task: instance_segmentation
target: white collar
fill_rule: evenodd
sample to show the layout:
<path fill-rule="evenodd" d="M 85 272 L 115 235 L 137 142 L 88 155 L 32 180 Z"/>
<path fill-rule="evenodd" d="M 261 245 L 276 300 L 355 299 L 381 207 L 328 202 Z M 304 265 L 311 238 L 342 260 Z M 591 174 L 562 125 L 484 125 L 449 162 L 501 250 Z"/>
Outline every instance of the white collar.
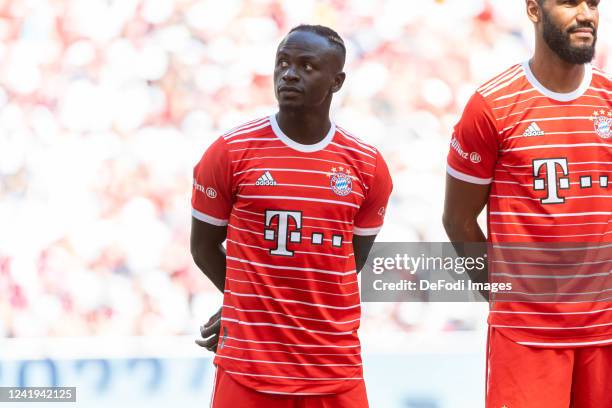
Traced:
<path fill-rule="evenodd" d="M 332 122 L 329 130 L 326 136 L 320 141 L 314 144 L 302 144 L 295 141 L 288 137 L 280 128 L 277 122 L 275 115 L 274 114 L 270 116 L 270 121 L 273 131 L 278 138 L 284 143 L 288 146 L 298 151 L 303 152 L 315 152 L 324 149 L 331 141 L 336 131 L 336 125 Z"/>
<path fill-rule="evenodd" d="M 522 65 L 527 79 L 531 84 L 535 88 L 544 95 L 552 99 L 563 102 L 573 101 L 583 95 L 590 85 L 592 77 L 592 68 L 591 64 L 585 64 L 584 75 L 581 83 L 578 88 L 571 92 L 567 93 L 559 93 L 549 90 L 540 83 L 533 74 L 529 65 L 529 61 L 525 61 Z"/>

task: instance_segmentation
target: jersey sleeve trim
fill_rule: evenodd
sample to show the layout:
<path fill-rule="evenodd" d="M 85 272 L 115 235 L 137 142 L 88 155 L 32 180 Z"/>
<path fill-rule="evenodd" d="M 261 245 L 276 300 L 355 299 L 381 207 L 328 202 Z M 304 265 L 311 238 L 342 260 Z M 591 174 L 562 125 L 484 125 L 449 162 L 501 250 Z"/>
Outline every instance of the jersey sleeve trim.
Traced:
<path fill-rule="evenodd" d="M 368 228 L 363 228 L 355 226 L 353 228 L 353 234 L 355 235 L 364 236 L 368 236 L 377 235 L 380 231 L 382 229 L 382 225 L 378 227 Z"/>
<path fill-rule="evenodd" d="M 469 175 L 454 169 L 449 165 L 447 165 L 447 173 L 453 177 L 460 180 L 474 184 L 484 185 L 488 185 L 492 182 L 492 178 L 481 178 Z"/>
<path fill-rule="evenodd" d="M 228 224 L 228 220 L 219 219 L 208 215 L 197 210 L 192 208 L 192 216 L 197 219 L 204 222 L 217 226 L 227 226 Z"/>

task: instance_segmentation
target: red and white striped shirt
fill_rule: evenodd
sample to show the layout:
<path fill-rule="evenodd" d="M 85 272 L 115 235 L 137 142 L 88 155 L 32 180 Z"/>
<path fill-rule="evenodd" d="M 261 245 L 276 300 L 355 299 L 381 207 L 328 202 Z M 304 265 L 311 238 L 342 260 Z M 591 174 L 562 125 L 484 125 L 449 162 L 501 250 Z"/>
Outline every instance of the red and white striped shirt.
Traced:
<path fill-rule="evenodd" d="M 481 86 L 468 102 L 461 119 L 455 128 L 448 157 L 448 173 L 457 179 L 476 184 L 491 185 L 487 212 L 488 238 L 494 247 L 502 243 L 576 243 L 589 246 L 589 257 L 602 258 L 595 260 L 591 269 L 600 273 L 569 277 L 567 269 L 555 268 L 554 263 L 536 273 L 527 272 L 533 265 L 514 266 L 527 286 L 556 288 L 560 296 L 569 283 L 598 293 L 597 299 L 612 298 L 612 179 L 612 89 L 609 75 L 587 64 L 581 85 L 573 92 L 564 94 L 551 92 L 539 83 L 532 73 L 527 62 L 512 67 Z M 489 316 L 489 324 L 518 343 L 535 346 L 572 346 L 606 344 L 612 343 L 612 303 L 608 301 L 595 301 L 591 298 L 583 302 L 495 302 Z"/>
<path fill-rule="evenodd" d="M 363 379 L 359 340 L 360 300 L 352 242 L 352 235 L 376 235 L 382 226 L 385 209 L 393 185 L 386 164 L 378 151 L 334 124 L 323 140 L 313 145 L 301 145 L 283 134 L 273 115 L 247 123 L 222 136 L 210 146 L 194 170 L 192 213 L 195 218 L 214 225 L 227 226 L 227 268 L 220 338 L 215 362 L 236 380 L 246 386 L 262 392 L 286 394 L 314 394 L 337 393 L 350 388 Z"/>

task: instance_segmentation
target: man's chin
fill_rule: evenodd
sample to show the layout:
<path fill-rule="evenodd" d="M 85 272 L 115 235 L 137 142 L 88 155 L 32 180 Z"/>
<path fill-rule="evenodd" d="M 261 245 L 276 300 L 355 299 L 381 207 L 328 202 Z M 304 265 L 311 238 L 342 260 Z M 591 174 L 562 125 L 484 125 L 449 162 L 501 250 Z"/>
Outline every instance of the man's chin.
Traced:
<path fill-rule="evenodd" d="M 282 100 L 278 102 L 279 109 L 289 111 L 299 111 L 304 109 L 304 105 L 301 103 L 297 101 L 282 101 Z"/>

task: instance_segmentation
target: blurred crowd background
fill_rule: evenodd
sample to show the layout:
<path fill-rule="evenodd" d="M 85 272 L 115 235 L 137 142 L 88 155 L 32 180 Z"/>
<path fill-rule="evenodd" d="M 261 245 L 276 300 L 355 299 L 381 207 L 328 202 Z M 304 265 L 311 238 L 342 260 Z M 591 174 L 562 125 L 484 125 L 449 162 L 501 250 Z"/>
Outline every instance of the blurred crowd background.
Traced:
<path fill-rule="evenodd" d="M 192 168 L 205 149 L 220 133 L 243 122 L 276 111 L 271 80 L 276 45 L 289 29 L 303 22 L 330 25 L 344 37 L 348 51 L 346 83 L 334 102 L 334 120 L 380 149 L 391 167 L 395 188 L 380 241 L 446 241 L 441 222 L 446 156 L 451 130 L 469 96 L 479 84 L 511 65 L 529 58 L 534 37 L 521 0 L 427 0 L 411 2 L 403 0 L 222 0 L 0 0 L 0 337 L 192 335 L 221 303 L 221 296 L 194 265 L 189 254 L 190 197 Z M 402 348 L 401 334 L 483 329 L 486 304 L 365 304 L 362 334 L 366 339 L 386 332 Z M 597 66 L 612 70 L 612 6 L 602 1 Z"/>

